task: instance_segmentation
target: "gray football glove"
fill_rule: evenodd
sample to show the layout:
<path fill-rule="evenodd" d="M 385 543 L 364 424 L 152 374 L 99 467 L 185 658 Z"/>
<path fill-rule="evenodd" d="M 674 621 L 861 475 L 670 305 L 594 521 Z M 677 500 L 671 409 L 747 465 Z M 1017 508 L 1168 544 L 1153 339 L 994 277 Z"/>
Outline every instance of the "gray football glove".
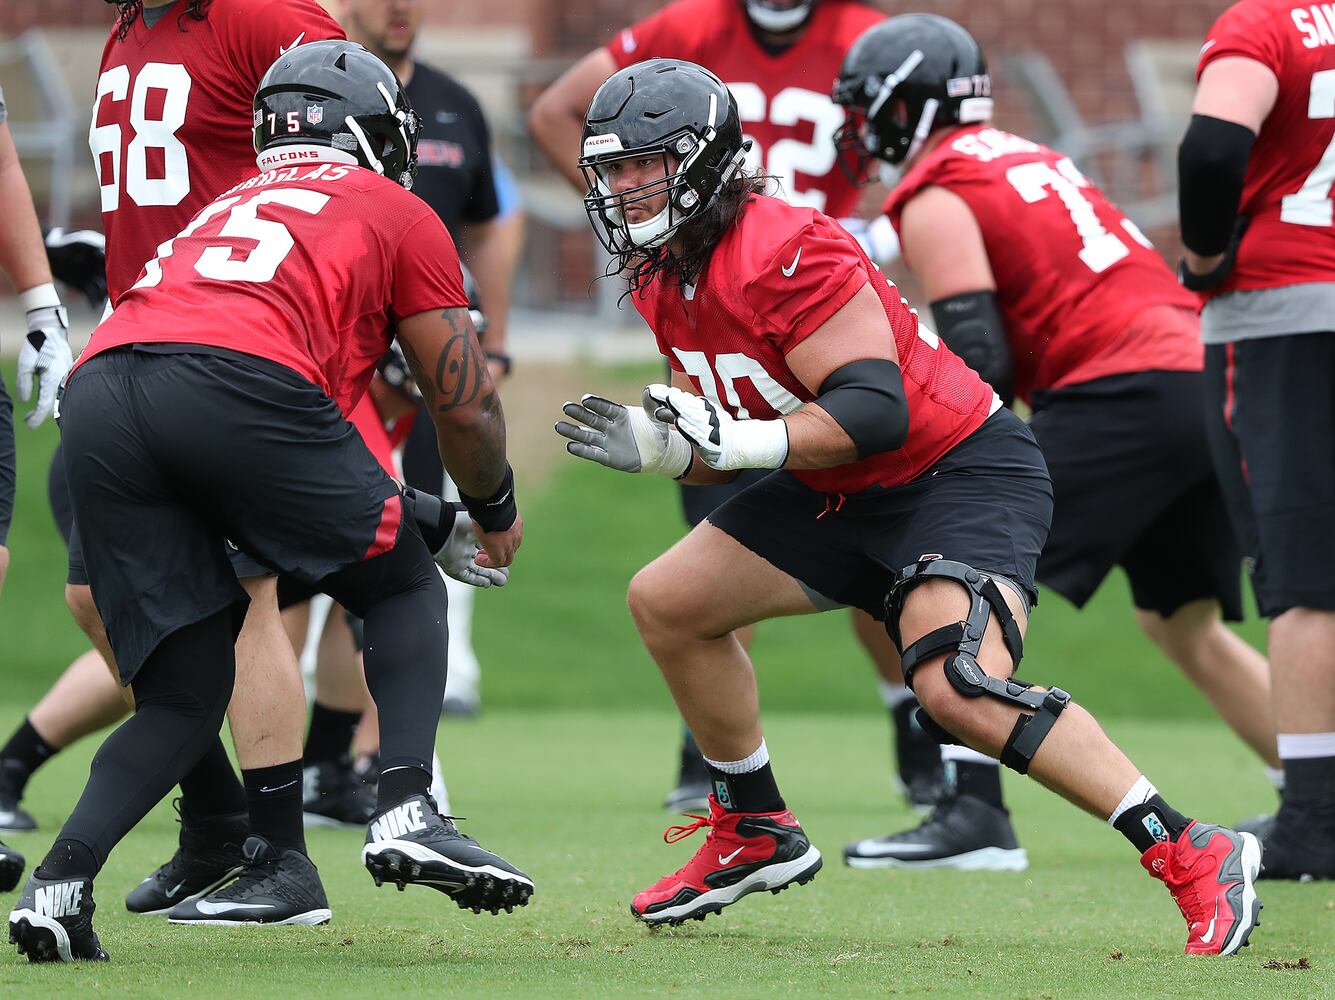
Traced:
<path fill-rule="evenodd" d="M 36 404 L 24 419 L 30 429 L 36 429 L 53 411 L 59 386 L 74 364 L 68 340 L 68 325 L 65 307 L 58 305 L 30 308 L 26 314 L 28 333 L 21 346 L 17 365 L 18 395 L 25 403 L 32 399 L 34 378 L 38 384 Z"/>
<path fill-rule="evenodd" d="M 475 560 L 481 548 L 477 542 L 471 517 L 465 509 L 454 512 L 453 528 L 445 544 L 432 558 L 446 575 L 468 585 L 482 589 L 505 586 L 508 581 L 509 568 L 498 568 L 479 566 Z"/>
<path fill-rule="evenodd" d="M 562 408 L 565 415 L 575 422 L 559 421 L 555 426 L 557 433 L 569 440 L 565 447 L 570 454 L 625 472 L 647 472 L 678 478 L 689 469 L 692 458 L 690 444 L 670 425 L 654 418 L 650 409 L 655 404 L 645 395 L 642 407 L 626 406 L 595 395 L 584 395 L 580 403 L 566 402 Z"/>

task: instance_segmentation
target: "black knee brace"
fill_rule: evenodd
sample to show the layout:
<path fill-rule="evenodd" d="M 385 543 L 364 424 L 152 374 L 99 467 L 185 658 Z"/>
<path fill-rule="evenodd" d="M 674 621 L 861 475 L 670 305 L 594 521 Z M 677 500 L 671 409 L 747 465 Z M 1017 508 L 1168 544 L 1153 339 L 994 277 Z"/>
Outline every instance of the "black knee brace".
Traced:
<path fill-rule="evenodd" d="M 1000 762 L 1022 774 L 1027 773 L 1032 758 L 1071 698 L 1066 692 L 1056 687 L 1041 692 L 1032 690 L 1033 686 L 1015 679 L 1001 679 L 988 675 L 976 661 L 989 620 L 989 613 L 995 614 L 1003 630 L 1003 639 L 1016 667 L 1022 657 L 1023 640 L 1020 628 L 994 578 L 960 562 L 938 559 L 919 562 L 903 570 L 887 596 L 886 630 L 901 653 L 904 683 L 912 689 L 912 673 L 922 661 L 947 651 L 944 672 L 953 689 L 964 697 L 975 698 L 986 694 L 1022 708 L 1033 710 L 1033 715 L 1021 712 L 1000 756 Z M 937 628 L 904 649 L 898 625 L 906 596 L 916 586 L 933 577 L 950 579 L 968 590 L 971 604 L 967 619 Z M 928 732 L 944 744 L 959 742 L 920 709 L 920 721 Z"/>

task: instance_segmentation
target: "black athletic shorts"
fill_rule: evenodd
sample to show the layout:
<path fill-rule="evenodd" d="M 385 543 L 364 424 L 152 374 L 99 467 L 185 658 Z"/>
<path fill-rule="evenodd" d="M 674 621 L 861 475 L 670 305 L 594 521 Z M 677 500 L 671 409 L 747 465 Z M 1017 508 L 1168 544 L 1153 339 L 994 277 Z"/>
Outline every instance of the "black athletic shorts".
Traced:
<path fill-rule="evenodd" d="M 1242 619 L 1241 557 L 1210 457 L 1204 415 L 1204 376 L 1195 372 L 1148 371 L 1107 377 L 1072 386 L 1035 393 L 1029 426 L 1043 451 L 1052 478 L 1055 503 L 1051 532 L 1038 564 L 1037 579 L 1082 608 L 1115 564 L 1125 568 L 1136 607 L 1168 616 L 1193 600 L 1216 599 L 1228 620 Z"/>
<path fill-rule="evenodd" d="M 1052 488 L 1040 449 L 1022 421 L 1008 410 L 1000 410 L 919 478 L 901 486 L 873 489 L 841 499 L 812 490 L 788 471 L 776 471 L 710 513 L 708 521 L 802 584 L 818 607 L 855 606 L 883 621 L 885 596 L 900 571 L 925 557 L 934 555 L 1009 579 L 1026 591 L 1031 604 L 1037 601 L 1034 572 L 1052 514 Z"/>
<path fill-rule="evenodd" d="M 91 358 L 71 376 L 62 407 L 65 461 L 76 518 L 85 536 L 84 555 L 92 590 L 126 684 L 165 635 L 230 606 L 244 610 L 246 597 L 224 555 L 224 539 L 230 539 L 271 571 L 313 582 L 396 547 L 403 519 L 399 490 L 337 407 L 319 388 L 278 364 L 240 354 L 163 352 L 117 349 Z"/>
<path fill-rule="evenodd" d="M 48 475 L 48 502 L 53 517 L 67 547 L 67 583 L 71 585 L 88 585 L 88 580 L 80 534 L 75 523 L 63 456 L 63 440 L 54 451 Z M 250 577 L 272 575 L 272 571 L 236 547 L 230 544 L 223 547 L 238 580 Z"/>
<path fill-rule="evenodd" d="M 16 464 L 12 401 L 7 393 L 3 377 L 0 375 L 0 545 L 5 545 L 12 520 L 16 491 Z"/>
<path fill-rule="evenodd" d="M 1270 618 L 1296 607 L 1335 611 L 1335 332 L 1320 332 L 1255 339 L 1206 347 L 1208 426 L 1211 450 L 1235 529 L 1252 566 L 1252 581 L 1261 613 Z"/>
<path fill-rule="evenodd" d="M 693 528 L 707 518 L 714 510 L 746 489 L 771 475 L 771 470 L 749 469 L 740 472 L 736 478 L 727 483 L 711 485 L 679 485 L 683 515 L 688 524 Z"/>

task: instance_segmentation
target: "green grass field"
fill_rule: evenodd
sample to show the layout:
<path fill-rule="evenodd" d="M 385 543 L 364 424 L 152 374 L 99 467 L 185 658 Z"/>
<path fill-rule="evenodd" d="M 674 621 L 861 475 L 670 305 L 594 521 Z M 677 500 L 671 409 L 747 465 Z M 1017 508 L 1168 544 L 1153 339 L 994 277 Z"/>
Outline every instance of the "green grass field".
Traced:
<path fill-rule="evenodd" d="M 358 831 L 316 831 L 309 840 L 335 912 L 330 926 L 262 931 L 180 928 L 124 912 L 122 895 L 175 847 L 173 813 L 162 805 L 118 849 L 98 881 L 98 925 L 111 965 L 30 968 L 10 950 L 0 953 L 0 998 L 100 995 L 143 997 L 698 996 L 723 997 L 925 995 L 942 997 L 1335 996 L 1335 885 L 1264 884 L 1264 923 L 1242 955 L 1224 961 L 1182 957 L 1185 927 L 1165 890 L 1144 874 L 1121 836 L 1012 774 L 1007 789 L 1032 868 L 1024 874 L 854 872 L 841 865 L 842 843 L 911 822 L 887 783 L 887 728 L 865 663 L 841 614 L 766 626 L 755 645 L 769 740 L 784 793 L 828 861 L 815 882 L 777 896 L 753 896 L 717 917 L 676 930 L 650 931 L 631 920 L 626 907 L 632 893 L 683 861 L 698 841 L 668 846 L 658 838 L 670 819 L 658 809 L 675 761 L 676 722 L 656 671 L 639 646 L 622 603 L 626 581 L 678 533 L 674 494 L 665 484 L 569 464 L 541 489 L 521 482 L 528 536 L 510 588 L 480 596 L 475 630 L 486 683 L 482 719 L 442 726 L 439 743 L 456 811 L 471 818 L 463 828 L 528 869 L 539 889 L 531 905 L 512 915 L 473 915 L 428 889 L 377 890 L 358 862 Z M 1095 711 L 1172 802 L 1195 814 L 1227 820 L 1254 813 L 1274 801 L 1258 765 L 1132 626 L 1124 581 L 1113 579 L 1083 615 L 1047 596 L 1035 617 L 1024 673 L 1067 688 Z M 83 645 L 60 600 L 64 553 L 45 508 L 45 471 L 55 432 L 20 430 L 20 502 L 11 541 L 12 566 L 0 604 L 0 741 Z M 83 785 L 96 738 L 57 757 L 32 780 L 28 802 L 43 829 L 8 839 L 36 863 Z"/>

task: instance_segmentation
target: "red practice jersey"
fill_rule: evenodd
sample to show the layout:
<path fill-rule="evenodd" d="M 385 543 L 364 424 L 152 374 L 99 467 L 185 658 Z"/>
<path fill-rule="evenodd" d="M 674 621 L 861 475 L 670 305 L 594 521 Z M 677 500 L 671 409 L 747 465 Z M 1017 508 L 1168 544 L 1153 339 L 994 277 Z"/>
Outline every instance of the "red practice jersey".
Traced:
<path fill-rule="evenodd" d="M 1230 7 L 1214 24 L 1201 51 L 1196 75 L 1220 58 L 1245 57 L 1264 64 L 1275 74 L 1279 84 L 1276 102 L 1251 149 L 1239 212 L 1251 220 L 1230 276 L 1209 295 L 1305 283 L 1335 281 L 1335 228 L 1333 224 L 1332 184 L 1335 180 L 1335 8 L 1330 4 L 1297 5 L 1289 0 L 1244 0 Z"/>
<path fill-rule="evenodd" d="M 1028 401 L 1032 392 L 1142 370 L 1202 370 L 1203 352 L 1196 323 L 1165 324 L 1150 336 L 1131 323 L 1146 308 L 1165 305 L 1196 310 L 1197 298 L 1181 288 L 1172 272 L 1137 227 L 1060 153 L 984 124 L 960 129 L 917 162 L 892 191 L 885 210 L 898 230 L 904 206 L 927 186 L 947 189 L 965 201 L 979 225 L 996 285 L 996 295 L 1012 356 L 1017 396 Z M 910 267 L 912 246 L 905 248 Z"/>
<path fill-rule="evenodd" d="M 345 37 L 341 28 L 315 0 L 212 0 L 202 21 L 193 20 L 178 3 L 148 28 L 139 15 L 122 41 L 114 28 L 104 49 L 88 138 L 101 189 L 109 299 L 114 307 L 162 242 L 180 231 L 203 205 L 254 172 L 253 97 L 263 74 L 285 49 L 304 42 Z"/>
<path fill-rule="evenodd" d="M 876 484 L 894 486 L 915 479 L 976 428 L 1000 405 L 993 391 L 926 328 L 849 234 L 822 213 L 769 197 L 755 197 L 715 248 L 695 287 L 683 289 L 672 280 L 659 276 L 632 297 L 674 370 L 688 374 L 698 391 L 738 418 L 775 419 L 817 398 L 789 369 L 785 356 L 835 314 L 869 281 L 881 299 L 894 334 L 909 410 L 909 434 L 902 448 L 829 469 L 792 472 L 812 489 L 829 494 L 856 494 Z"/>
<path fill-rule="evenodd" d="M 838 165 L 833 136 L 844 120 L 844 111 L 829 98 L 845 54 L 861 32 L 885 19 L 882 13 L 850 0 L 825 0 L 817 4 L 797 43 L 774 55 L 757 41 L 739 0 L 677 0 L 641 22 L 619 32 L 607 46 L 619 69 L 645 59 L 659 57 L 682 59 L 700 64 L 719 76 L 736 98 L 744 133 L 754 141 L 747 168 L 760 169 L 780 179 L 783 197 L 795 204 L 810 206 L 836 218 L 852 215 L 859 195 Z"/>
<path fill-rule="evenodd" d="M 96 330 L 80 361 L 114 347 L 135 343 L 181 343 L 213 346 L 268 359 L 290 368 L 319 386 L 347 415 L 362 395 L 399 319 L 429 310 L 468 306 L 456 249 L 441 221 L 425 203 L 391 181 L 361 166 L 320 162 L 267 170 L 233 188 L 205 207 L 176 238 L 165 242 L 109 317 Z M 340 155 L 329 150 L 289 146 L 272 152 L 283 157 Z"/>

